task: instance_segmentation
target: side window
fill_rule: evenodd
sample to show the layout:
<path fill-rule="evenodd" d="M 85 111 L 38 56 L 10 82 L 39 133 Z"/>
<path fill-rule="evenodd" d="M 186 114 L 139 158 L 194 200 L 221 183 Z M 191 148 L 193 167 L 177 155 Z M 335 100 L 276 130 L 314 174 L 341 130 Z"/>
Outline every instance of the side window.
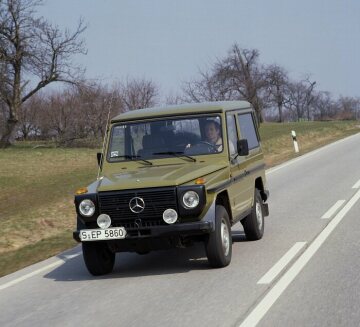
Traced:
<path fill-rule="evenodd" d="M 238 114 L 240 129 L 241 134 L 242 138 L 247 139 L 248 143 L 249 149 L 253 149 L 259 146 L 259 142 L 255 128 L 253 119 L 251 113 L 248 113 L 244 114 Z"/>
<path fill-rule="evenodd" d="M 227 128 L 228 144 L 230 155 L 232 155 L 236 154 L 237 138 L 238 140 L 236 126 L 235 117 L 233 114 L 229 114 L 226 116 L 227 122 Z"/>

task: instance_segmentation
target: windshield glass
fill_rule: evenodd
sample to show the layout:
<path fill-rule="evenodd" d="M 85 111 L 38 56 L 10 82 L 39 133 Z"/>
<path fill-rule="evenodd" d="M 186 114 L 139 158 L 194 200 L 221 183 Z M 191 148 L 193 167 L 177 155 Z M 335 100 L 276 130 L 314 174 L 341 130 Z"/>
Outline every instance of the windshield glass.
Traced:
<path fill-rule="evenodd" d="M 176 157 L 181 154 L 188 156 L 219 153 L 223 151 L 222 136 L 221 119 L 219 115 L 211 115 L 207 116 L 179 118 L 149 121 L 140 123 L 121 123 L 113 126 L 111 132 L 110 143 L 107 158 L 109 162 L 131 160 L 131 158 L 142 159 L 154 159 L 168 157 Z"/>

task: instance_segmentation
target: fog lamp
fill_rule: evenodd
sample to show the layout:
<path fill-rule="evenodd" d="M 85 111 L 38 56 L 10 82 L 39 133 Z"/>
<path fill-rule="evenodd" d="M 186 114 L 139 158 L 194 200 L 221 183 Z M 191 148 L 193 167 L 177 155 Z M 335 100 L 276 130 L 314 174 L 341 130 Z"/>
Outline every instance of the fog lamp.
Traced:
<path fill-rule="evenodd" d="M 166 209 L 163 213 L 163 220 L 168 224 L 172 224 L 176 222 L 178 218 L 178 216 L 177 212 L 173 209 Z"/>
<path fill-rule="evenodd" d="M 109 215 L 105 214 L 100 214 L 97 219 L 97 222 L 98 226 L 102 229 L 106 229 L 110 227 L 111 223 L 111 219 Z"/>

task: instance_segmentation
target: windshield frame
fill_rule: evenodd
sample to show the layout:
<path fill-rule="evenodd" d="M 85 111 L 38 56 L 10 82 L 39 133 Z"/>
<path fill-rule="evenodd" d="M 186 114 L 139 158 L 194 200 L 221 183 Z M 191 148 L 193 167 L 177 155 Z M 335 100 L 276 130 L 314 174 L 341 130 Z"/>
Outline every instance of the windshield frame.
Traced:
<path fill-rule="evenodd" d="M 115 123 L 111 125 L 109 140 L 107 143 L 106 156 L 106 161 L 109 163 L 129 162 L 133 160 L 121 158 L 111 158 L 111 146 L 113 138 L 114 129 L 118 126 L 125 125 L 129 125 L 144 124 L 154 122 L 170 120 L 181 120 L 203 118 L 213 118 L 218 117 L 220 124 L 220 130 L 222 141 L 222 151 L 210 153 L 191 154 L 191 157 L 215 155 L 224 154 L 225 152 L 226 137 L 226 133 L 224 133 L 224 121 L 222 113 L 216 112 L 207 112 L 209 113 L 194 114 L 190 115 L 188 114 L 184 115 L 168 116 L 135 120 L 131 120 L 121 121 Z M 176 158 L 176 156 L 170 155 L 158 155 L 160 156 L 145 157 L 141 157 L 141 159 L 150 160 L 156 160 L 163 159 Z"/>

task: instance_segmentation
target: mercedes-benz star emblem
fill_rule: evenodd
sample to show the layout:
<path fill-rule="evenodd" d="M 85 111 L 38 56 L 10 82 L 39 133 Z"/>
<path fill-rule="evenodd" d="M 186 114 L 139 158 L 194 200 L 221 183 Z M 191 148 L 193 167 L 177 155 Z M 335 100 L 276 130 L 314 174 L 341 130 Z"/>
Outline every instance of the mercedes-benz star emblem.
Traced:
<path fill-rule="evenodd" d="M 140 213 L 144 210 L 145 206 L 145 203 L 143 199 L 139 197 L 135 197 L 130 200 L 129 205 L 130 210 L 134 213 Z"/>

